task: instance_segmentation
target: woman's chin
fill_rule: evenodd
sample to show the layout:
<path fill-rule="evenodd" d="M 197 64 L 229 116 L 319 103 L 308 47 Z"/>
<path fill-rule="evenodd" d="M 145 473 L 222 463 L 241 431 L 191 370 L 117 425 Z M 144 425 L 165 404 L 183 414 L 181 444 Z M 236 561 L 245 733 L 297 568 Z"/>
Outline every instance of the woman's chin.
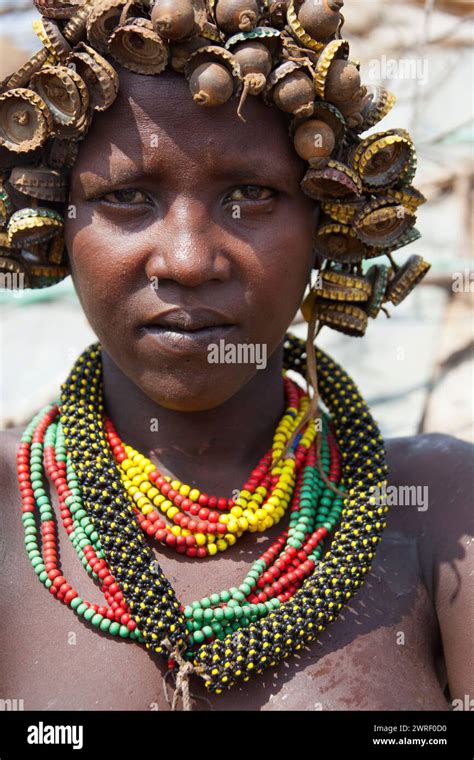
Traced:
<path fill-rule="evenodd" d="M 200 371 L 198 367 L 195 372 L 189 372 L 189 365 L 185 371 L 183 367 L 175 374 L 162 372 L 143 375 L 139 380 L 134 380 L 148 397 L 155 403 L 167 409 L 182 412 L 196 412 L 207 411 L 220 406 L 236 395 L 239 391 L 251 378 L 255 372 L 255 368 L 245 367 L 215 367 L 213 371 L 209 371 L 209 365 L 205 365 Z"/>

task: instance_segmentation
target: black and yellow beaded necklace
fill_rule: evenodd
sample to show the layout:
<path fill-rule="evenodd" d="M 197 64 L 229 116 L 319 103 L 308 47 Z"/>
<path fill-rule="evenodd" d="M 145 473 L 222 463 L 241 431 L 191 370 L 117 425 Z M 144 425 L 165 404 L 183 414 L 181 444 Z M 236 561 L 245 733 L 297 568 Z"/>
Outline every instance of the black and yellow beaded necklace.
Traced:
<path fill-rule="evenodd" d="M 368 572 L 385 525 L 386 505 L 380 500 L 387 471 L 382 437 L 359 392 L 346 373 L 326 354 L 315 348 L 318 369 L 320 398 L 325 406 L 323 431 L 334 438 L 329 446 L 322 432 L 321 461 L 329 462 L 329 449 L 337 445 L 342 477 L 338 481 L 340 523 L 322 560 L 320 547 L 308 556 L 305 552 L 302 567 L 289 574 L 300 578 L 292 593 L 263 605 L 238 604 L 239 590 L 230 599 L 214 594 L 185 609 L 160 567 L 137 518 L 137 507 L 124 485 L 106 433 L 102 382 L 101 348 L 97 343 L 82 353 L 62 388 L 61 403 L 39 413 L 24 433 L 17 457 L 27 551 L 36 573 L 49 591 L 89 622 L 112 635 L 128 636 L 144 645 L 152 654 L 167 657 L 169 667 L 177 670 L 177 683 L 189 690 L 187 676 L 192 671 L 203 677 L 207 690 L 217 694 L 277 663 L 312 642 L 337 615 L 361 585 Z M 63 522 L 83 563 L 96 580 L 102 580 L 106 598 L 113 609 L 86 604 L 63 577 L 57 563 L 54 514 L 45 489 L 44 468 L 58 491 Z M 283 370 L 306 375 L 307 356 L 304 342 L 288 334 L 285 339 Z M 317 468 L 313 465 L 304 469 L 301 503 L 308 508 L 302 510 L 293 537 L 313 529 L 308 527 L 311 489 L 304 482 Z M 213 620 L 221 634 L 206 641 L 200 630 L 193 637 L 190 617 L 198 618 L 198 614 Z M 218 612 L 223 617 L 250 615 L 221 630 Z M 43 550 L 41 555 L 34 515 L 35 506 L 40 513 Z M 264 568 L 258 560 L 247 577 L 250 583 Z M 317 541 L 327 536 L 327 528 L 316 529 Z M 121 624 L 106 617 L 105 611 L 118 618 Z M 298 553 L 289 543 L 291 558 Z M 332 527 L 331 522 L 321 522 L 322 526 Z"/>

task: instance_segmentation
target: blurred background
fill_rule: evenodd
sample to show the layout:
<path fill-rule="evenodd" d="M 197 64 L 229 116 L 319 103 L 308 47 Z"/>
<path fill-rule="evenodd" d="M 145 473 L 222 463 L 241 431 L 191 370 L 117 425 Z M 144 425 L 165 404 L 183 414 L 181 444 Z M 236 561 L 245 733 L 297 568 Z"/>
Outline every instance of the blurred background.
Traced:
<path fill-rule="evenodd" d="M 473 190 L 474 186 L 473 135 L 473 53 L 474 2 L 464 0 L 345 0 L 343 33 L 351 43 L 351 55 L 360 61 L 363 83 L 382 84 L 397 95 L 397 106 L 375 130 L 404 127 L 412 133 L 419 157 L 415 184 L 429 200 L 419 211 L 417 226 L 423 237 L 394 256 L 400 264 L 410 254 L 420 254 L 433 264 L 423 283 L 397 308 L 389 306 L 391 319 L 382 315 L 370 323 L 365 338 L 350 338 L 323 327 L 317 342 L 354 376 L 386 437 L 438 431 L 474 442 L 473 408 L 474 344 Z M 57 398 L 60 385 L 80 351 L 96 339 L 81 310 L 69 278 L 58 286 L 35 292 L 0 292 L 0 428 L 25 424 L 42 405 Z M 18 68 L 40 45 L 30 26 L 37 14 L 30 1 L 0 0 L 0 80 Z M 306 329 L 299 314 L 291 330 L 304 338 Z"/>

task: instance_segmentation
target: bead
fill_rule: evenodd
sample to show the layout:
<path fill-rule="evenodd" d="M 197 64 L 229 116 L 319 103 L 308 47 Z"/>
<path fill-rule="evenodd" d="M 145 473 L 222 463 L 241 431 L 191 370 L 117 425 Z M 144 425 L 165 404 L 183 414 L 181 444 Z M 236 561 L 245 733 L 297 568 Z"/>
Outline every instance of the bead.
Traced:
<path fill-rule="evenodd" d="M 205 664 L 211 676 L 207 687 L 216 693 L 277 662 L 313 639 L 333 619 L 360 584 L 374 556 L 374 548 L 385 526 L 383 507 L 367 511 L 365 495 L 372 481 L 382 486 L 386 471 L 382 444 L 378 431 L 351 381 L 324 353 L 317 351 L 321 396 L 333 419 L 323 416 L 319 465 L 315 425 L 307 426 L 293 446 L 293 456 L 272 467 L 307 405 L 304 393 L 285 378 L 288 408 L 271 451 L 266 453 L 234 501 L 211 495 L 188 492 L 179 481 L 161 476 L 147 459 L 122 443 L 103 414 L 100 350 L 91 346 L 80 358 L 63 389 L 60 409 L 54 404 L 37 414 L 21 439 L 18 462 L 26 548 L 42 583 L 80 616 L 110 635 L 132 638 L 155 654 L 169 656 L 160 642 L 166 637 L 181 647 L 193 662 Z M 245 514 L 249 530 L 266 529 L 269 520 L 279 519 L 289 510 L 289 527 L 254 562 L 241 584 L 182 607 L 143 538 L 155 527 L 155 538 L 201 557 L 213 555 L 241 533 L 232 534 L 223 520 L 235 506 Z M 62 521 L 84 566 L 100 586 L 107 606 L 83 602 L 58 569 L 55 516 L 44 489 L 42 464 L 57 490 Z M 284 365 L 305 373 L 304 345 L 287 335 Z M 342 526 L 322 564 L 320 543 L 338 524 Z M 86 388 L 90 425 L 77 424 L 83 411 L 77 386 Z M 210 534 L 211 514 L 200 510 L 215 509 L 225 533 Z M 342 476 L 349 491 L 348 497 L 336 496 L 326 482 L 337 484 Z M 197 539 L 190 526 L 193 521 L 206 540 L 202 547 L 187 542 Z M 41 554 L 33 512 L 39 509 L 43 550 Z M 150 508 L 149 494 L 155 488 L 163 498 Z M 196 517 L 184 527 L 185 512 Z M 110 519 L 110 504 L 114 504 L 114 518 Z"/>

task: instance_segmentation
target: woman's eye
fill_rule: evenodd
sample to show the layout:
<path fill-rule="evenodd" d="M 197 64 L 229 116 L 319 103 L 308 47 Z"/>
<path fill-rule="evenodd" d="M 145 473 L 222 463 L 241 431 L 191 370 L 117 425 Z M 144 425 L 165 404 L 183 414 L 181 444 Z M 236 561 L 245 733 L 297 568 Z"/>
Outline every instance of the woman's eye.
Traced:
<path fill-rule="evenodd" d="M 134 205 L 140 205 L 150 203 L 150 197 L 145 193 L 136 189 L 124 189 L 122 190 L 118 190 L 105 194 L 100 197 L 100 200 L 115 205 L 123 204 Z"/>
<path fill-rule="evenodd" d="M 228 199 L 234 202 L 245 201 L 255 201 L 268 200 L 274 196 L 274 192 L 270 189 L 266 187 L 255 185 L 244 185 L 234 190 L 229 194 Z"/>

